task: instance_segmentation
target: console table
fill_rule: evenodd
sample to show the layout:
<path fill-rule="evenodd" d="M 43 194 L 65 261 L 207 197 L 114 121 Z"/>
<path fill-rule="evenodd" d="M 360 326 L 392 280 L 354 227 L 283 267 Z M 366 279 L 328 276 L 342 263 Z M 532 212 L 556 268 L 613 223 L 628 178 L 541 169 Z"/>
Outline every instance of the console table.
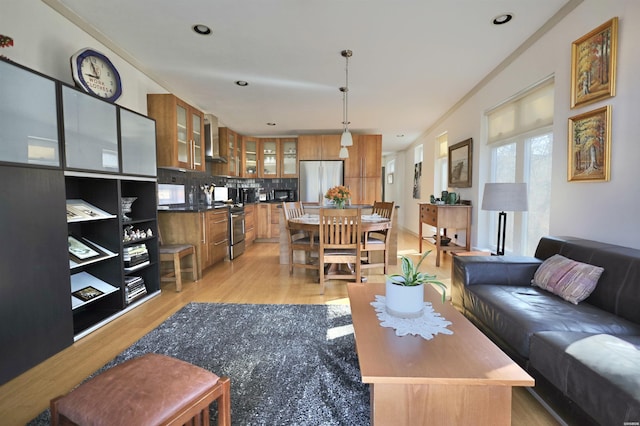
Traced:
<path fill-rule="evenodd" d="M 419 203 L 419 250 L 422 254 L 423 239 L 431 239 L 436 247 L 436 266 L 440 266 L 440 255 L 441 251 L 470 251 L 471 213 L 471 205 L 439 205 L 428 203 Z M 441 245 L 440 238 L 433 238 L 432 234 L 427 237 L 423 236 L 423 223 L 436 228 L 435 233 L 436 236 L 447 235 L 447 228 L 455 228 L 457 232 L 464 230 L 466 234 L 464 246 L 458 244 L 454 238 L 448 245 Z"/>

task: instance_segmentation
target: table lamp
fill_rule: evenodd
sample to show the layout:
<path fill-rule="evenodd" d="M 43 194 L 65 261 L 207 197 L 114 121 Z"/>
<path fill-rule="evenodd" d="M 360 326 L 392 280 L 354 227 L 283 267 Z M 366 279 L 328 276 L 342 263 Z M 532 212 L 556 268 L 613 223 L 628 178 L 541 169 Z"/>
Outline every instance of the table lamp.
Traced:
<path fill-rule="evenodd" d="M 482 210 L 495 211 L 499 211 L 498 220 L 498 233 L 496 255 L 504 255 L 506 224 L 506 211 L 527 211 L 528 207 L 527 194 L 527 187 L 526 183 L 485 183 L 482 205 Z"/>

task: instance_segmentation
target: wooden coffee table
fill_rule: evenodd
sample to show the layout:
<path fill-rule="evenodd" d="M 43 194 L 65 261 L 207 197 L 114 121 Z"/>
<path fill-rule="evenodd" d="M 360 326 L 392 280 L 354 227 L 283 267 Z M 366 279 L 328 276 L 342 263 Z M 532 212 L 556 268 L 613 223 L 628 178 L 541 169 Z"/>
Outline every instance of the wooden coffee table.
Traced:
<path fill-rule="evenodd" d="M 375 300 L 375 295 L 385 295 L 385 284 L 353 284 L 348 285 L 358 358 L 363 382 L 370 384 L 371 402 L 371 424 L 376 425 L 507 425 L 511 424 L 512 386 L 534 386 L 534 379 L 507 356 L 449 303 L 442 304 L 440 294 L 430 286 L 425 286 L 425 300 L 432 303 L 435 311 L 453 324 L 447 328 L 453 331 L 453 335 L 437 334 L 430 341 L 418 336 L 396 336 L 394 328 L 381 327 L 371 302 Z"/>

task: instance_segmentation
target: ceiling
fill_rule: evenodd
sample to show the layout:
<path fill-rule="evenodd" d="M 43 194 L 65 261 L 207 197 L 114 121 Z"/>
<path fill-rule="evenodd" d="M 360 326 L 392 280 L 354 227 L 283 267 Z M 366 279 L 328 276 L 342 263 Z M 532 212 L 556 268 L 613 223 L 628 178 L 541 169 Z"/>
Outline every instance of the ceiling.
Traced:
<path fill-rule="evenodd" d="M 348 117 L 352 133 L 375 133 L 383 135 L 383 152 L 403 150 L 436 122 L 497 68 L 556 22 L 582 0 L 265 0 L 190 0 L 186 3 L 173 0 L 43 0 L 164 87 L 203 111 L 217 116 L 221 124 L 243 135 L 266 136 L 342 132 L 343 98 L 339 88 L 345 85 L 345 59 L 340 55 L 343 49 L 354 51 L 349 63 Z M 504 13 L 514 14 L 510 23 L 498 26 L 492 24 L 493 18 Z M 212 35 L 198 35 L 192 29 L 193 24 L 203 24 L 211 28 Z M 235 85 L 236 80 L 248 81 L 246 88 Z M 134 83 L 124 80 L 123 90 Z"/>

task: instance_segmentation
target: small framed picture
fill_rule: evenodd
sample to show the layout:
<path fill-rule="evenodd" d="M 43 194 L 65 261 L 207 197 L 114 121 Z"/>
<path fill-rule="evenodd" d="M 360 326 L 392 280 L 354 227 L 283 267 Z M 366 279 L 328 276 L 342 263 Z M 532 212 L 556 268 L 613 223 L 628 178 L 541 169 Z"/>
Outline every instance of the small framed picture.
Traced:
<path fill-rule="evenodd" d="M 88 301 L 104 294 L 102 291 L 91 286 L 86 287 L 72 293 L 72 295 L 84 301 Z"/>
<path fill-rule="evenodd" d="M 472 186 L 472 153 L 473 151 L 472 138 L 463 141 L 449 147 L 448 152 L 448 186 L 455 188 L 467 188 Z"/>
<path fill-rule="evenodd" d="M 615 17 L 572 43 L 571 52 L 571 109 L 603 99 L 615 96 L 617 44 L 618 18 Z"/>
<path fill-rule="evenodd" d="M 611 106 L 606 106 L 569 118 L 568 145 L 568 181 L 608 181 L 610 177 L 611 126 Z"/>
<path fill-rule="evenodd" d="M 82 242 L 70 235 L 68 237 L 68 249 L 71 256 L 81 261 L 95 257 L 101 255 L 97 248 L 93 248 L 87 243 Z"/>

